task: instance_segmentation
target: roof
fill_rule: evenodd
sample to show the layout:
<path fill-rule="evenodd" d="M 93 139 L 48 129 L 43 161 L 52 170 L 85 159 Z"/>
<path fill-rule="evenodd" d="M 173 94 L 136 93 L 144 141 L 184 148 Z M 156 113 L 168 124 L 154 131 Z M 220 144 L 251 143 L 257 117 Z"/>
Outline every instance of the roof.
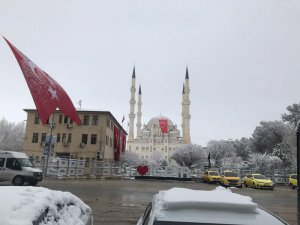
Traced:
<path fill-rule="evenodd" d="M 147 125 L 149 127 L 151 127 L 152 124 L 159 125 L 159 120 L 163 119 L 167 119 L 168 123 L 168 126 L 174 126 L 173 122 L 167 117 L 165 116 L 160 115 L 162 116 L 152 117 L 154 118 L 150 119 Z"/>
<path fill-rule="evenodd" d="M 0 149 L 0 153 L 1 155 L 5 154 L 16 157 L 28 158 L 26 154 L 22 152 L 8 151 L 1 151 Z"/>
<path fill-rule="evenodd" d="M 127 136 L 127 133 L 123 127 L 122 127 L 118 121 L 113 115 L 110 111 L 104 111 L 90 110 L 76 109 L 77 114 L 78 113 L 85 114 L 83 113 L 90 114 L 106 114 L 110 115 L 113 120 L 118 126 L 118 127 L 122 129 L 122 130 Z M 37 109 L 22 109 L 26 112 L 37 112 Z M 62 111 L 60 110 L 56 110 L 53 112 L 58 113 L 62 113 Z"/>

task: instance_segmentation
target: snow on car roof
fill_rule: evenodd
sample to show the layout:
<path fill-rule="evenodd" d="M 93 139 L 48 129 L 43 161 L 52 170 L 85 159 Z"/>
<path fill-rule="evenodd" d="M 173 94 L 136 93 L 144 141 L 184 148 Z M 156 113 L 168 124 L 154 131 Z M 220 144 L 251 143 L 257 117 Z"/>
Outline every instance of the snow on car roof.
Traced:
<path fill-rule="evenodd" d="M 211 191 L 197 190 L 193 190 L 182 188 L 173 188 L 169 190 L 165 191 L 160 191 L 157 197 L 161 210 L 184 208 L 184 209 L 189 208 L 213 208 L 215 209 L 227 207 L 227 210 L 233 209 L 231 210 L 242 209 L 248 212 L 253 212 L 257 208 L 257 204 L 253 202 L 251 197 L 233 193 L 228 189 L 222 187 L 218 187 Z"/>
<path fill-rule="evenodd" d="M 4 186 L 0 188 L 0 196 L 1 202 L 0 206 L 1 218 L 1 224 L 10 225 L 32 225 L 32 222 L 36 220 L 46 209 L 49 209 L 49 213 L 57 213 L 60 217 L 64 218 L 64 224 L 80 225 L 89 220 L 87 214 L 91 213 L 91 209 L 81 200 L 77 197 L 69 192 L 55 191 L 40 187 L 22 187 Z M 57 204 L 68 204 L 70 203 L 74 204 L 72 206 L 60 211 L 56 209 L 59 207 Z M 46 224 L 54 224 L 49 221 L 49 223 L 43 223 Z"/>
<path fill-rule="evenodd" d="M 223 187 L 218 187 L 211 191 L 195 190 L 180 188 L 175 188 L 165 191 L 161 191 L 154 196 L 152 203 L 153 205 L 149 220 L 149 224 L 153 224 L 156 221 L 179 221 L 189 223 L 218 224 L 245 224 L 249 225 L 258 224 L 264 224 L 281 225 L 285 223 L 260 208 L 257 204 L 253 202 L 251 197 L 233 193 L 230 190 Z"/>

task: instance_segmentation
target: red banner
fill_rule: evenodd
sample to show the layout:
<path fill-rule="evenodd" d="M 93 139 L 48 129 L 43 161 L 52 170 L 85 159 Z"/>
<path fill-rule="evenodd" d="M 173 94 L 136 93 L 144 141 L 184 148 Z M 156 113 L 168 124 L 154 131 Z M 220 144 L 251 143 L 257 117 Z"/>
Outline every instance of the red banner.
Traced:
<path fill-rule="evenodd" d="M 168 133 L 168 120 L 166 119 L 159 119 L 159 123 L 161 130 L 163 134 Z"/>
<path fill-rule="evenodd" d="M 63 88 L 52 78 L 35 64 L 26 56 L 14 46 L 10 42 L 4 38 L 8 44 L 12 51 L 23 73 L 25 79 L 29 88 L 38 112 L 40 118 L 43 124 L 46 124 L 47 120 L 50 116 L 52 112 L 58 108 L 67 116 L 78 124 L 82 123 L 81 122 L 77 114 L 76 110 L 71 100 Z"/>
<path fill-rule="evenodd" d="M 122 132 L 120 136 L 121 140 L 121 152 L 124 153 L 125 153 L 126 143 L 126 135 L 123 133 Z"/>
<path fill-rule="evenodd" d="M 120 133 L 119 135 L 119 130 L 115 125 L 114 128 L 114 159 L 115 161 L 119 161 L 119 155 L 120 151 L 119 144 L 120 136 L 119 138 Z"/>

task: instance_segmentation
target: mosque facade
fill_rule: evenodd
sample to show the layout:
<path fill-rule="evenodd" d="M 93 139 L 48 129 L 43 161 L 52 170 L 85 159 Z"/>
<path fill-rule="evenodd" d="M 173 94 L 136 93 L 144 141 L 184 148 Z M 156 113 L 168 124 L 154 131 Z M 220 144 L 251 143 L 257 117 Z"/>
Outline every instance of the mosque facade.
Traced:
<path fill-rule="evenodd" d="M 189 75 L 188 68 L 186 68 L 185 80 L 183 85 L 182 96 L 182 120 L 181 122 L 182 136 L 176 124 L 174 124 L 167 116 L 157 116 L 150 119 L 148 123 L 142 126 L 142 93 L 141 86 L 139 86 L 137 101 L 137 103 L 135 98 L 136 94 L 136 80 L 135 67 L 133 71 L 130 90 L 131 96 L 130 101 L 129 126 L 129 130 L 127 142 L 127 151 L 135 153 L 140 156 L 140 159 L 145 162 L 157 161 L 159 159 L 164 159 L 169 162 L 171 161 L 171 157 L 175 149 L 181 145 L 187 144 L 191 143 L 190 134 L 190 121 L 191 117 L 190 112 L 190 100 L 189 96 L 190 92 L 189 81 Z M 165 129 L 162 128 L 162 122 L 166 123 L 167 125 Z M 137 112 L 135 115 L 135 106 L 137 106 Z M 136 120 L 136 133 L 135 130 L 135 118 Z"/>

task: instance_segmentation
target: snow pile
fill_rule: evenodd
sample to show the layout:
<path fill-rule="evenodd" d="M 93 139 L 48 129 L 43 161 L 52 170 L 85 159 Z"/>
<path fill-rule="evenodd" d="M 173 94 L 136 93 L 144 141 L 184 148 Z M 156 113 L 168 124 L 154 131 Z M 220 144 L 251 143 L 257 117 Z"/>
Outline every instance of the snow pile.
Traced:
<path fill-rule="evenodd" d="M 55 191 L 40 187 L 15 187 L 8 186 L 4 187 L 0 187 L 0 197 L 1 201 L 0 208 L 1 215 L 0 220 L 0 224 L 11 225 L 32 225 L 32 222 L 36 220 L 46 211 L 48 211 L 46 220 L 40 222 L 44 225 L 84 225 L 89 219 L 89 217 L 92 213 L 91 209 L 81 200 L 74 195 L 68 192 Z"/>
<path fill-rule="evenodd" d="M 211 191 L 198 190 L 194 190 L 182 188 L 173 188 L 169 190 L 165 191 L 161 191 L 154 196 L 154 205 L 153 210 L 150 217 L 150 221 L 154 221 L 154 219 L 158 217 L 161 218 L 165 217 L 170 211 L 179 212 L 178 210 L 183 210 L 186 212 L 196 210 L 207 210 L 216 212 L 217 210 L 222 211 L 242 211 L 248 213 L 256 213 L 257 204 L 253 202 L 251 197 L 233 193 L 229 190 L 223 187 L 218 187 Z"/>

